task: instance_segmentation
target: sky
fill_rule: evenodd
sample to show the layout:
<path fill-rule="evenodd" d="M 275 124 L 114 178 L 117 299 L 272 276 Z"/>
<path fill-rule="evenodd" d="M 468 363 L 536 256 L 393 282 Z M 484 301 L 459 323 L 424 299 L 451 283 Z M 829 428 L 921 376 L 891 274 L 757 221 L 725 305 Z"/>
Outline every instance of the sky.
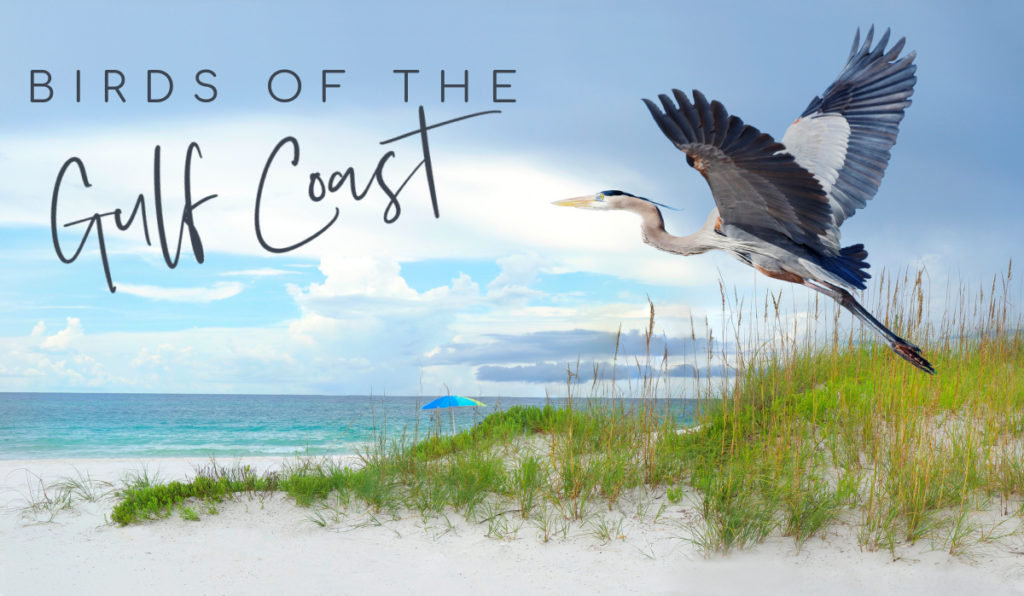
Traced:
<path fill-rule="evenodd" d="M 698 228 L 713 205 L 708 187 L 661 134 L 640 99 L 675 89 L 698 89 L 776 139 L 842 68 L 856 28 L 890 28 L 918 53 L 918 83 L 881 189 L 869 207 L 842 225 L 843 242 L 866 244 L 874 272 L 924 268 L 932 288 L 989 280 L 1021 252 L 1020 104 L 1024 103 L 1024 40 L 1016 30 L 1024 5 L 1007 1 L 973 8 L 958 2 L 672 2 L 358 3 L 106 3 L 8 2 L 0 41 L 0 276 L 0 391 L 58 391 L 542 396 L 564 394 L 569 370 L 590 379 L 595 364 L 608 375 L 617 352 L 622 376 L 644 352 L 650 300 L 656 310 L 652 353 L 668 353 L 672 376 L 684 381 L 702 366 L 720 374 L 723 361 L 707 358 L 707 335 L 729 337 L 719 284 L 737 300 L 755 304 L 773 291 L 806 308 L 807 292 L 764 278 L 722 253 L 681 258 L 642 245 L 635 215 L 554 208 L 554 200 L 617 187 L 680 209 L 665 213 L 668 231 L 683 235 Z M 58 173 L 67 162 L 56 211 L 57 240 L 66 259 L 74 254 L 89 224 L 63 225 L 119 209 L 125 221 L 142 194 L 146 216 L 121 231 L 111 214 L 101 218 L 103 248 L 95 225 L 72 263 L 61 262 L 51 234 L 51 209 Z M 420 108 L 427 126 L 479 114 L 428 130 L 429 177 L 421 133 L 381 143 L 420 129 Z M 122 77 L 125 101 L 104 94 L 105 77 Z M 336 181 L 351 168 L 348 178 L 310 199 L 310 180 Z M 158 185 L 169 255 L 161 249 L 155 201 Z M 190 216 L 195 234 L 184 233 L 180 257 L 174 259 L 184 213 Z"/>

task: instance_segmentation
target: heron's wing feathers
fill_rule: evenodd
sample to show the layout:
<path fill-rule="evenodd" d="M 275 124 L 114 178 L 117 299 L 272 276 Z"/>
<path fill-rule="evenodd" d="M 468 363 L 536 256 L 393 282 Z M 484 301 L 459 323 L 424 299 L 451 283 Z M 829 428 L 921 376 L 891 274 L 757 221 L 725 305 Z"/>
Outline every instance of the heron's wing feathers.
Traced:
<path fill-rule="evenodd" d="M 815 97 L 801 116 L 787 130 L 782 140 L 785 150 L 793 155 L 798 163 L 817 177 L 832 204 L 835 226 L 839 225 L 876 194 L 890 157 L 890 148 L 895 144 L 899 124 L 910 101 L 915 81 L 914 51 L 900 58 L 906 40 L 902 38 L 886 51 L 890 33 L 886 31 L 875 47 L 871 47 L 873 35 L 872 27 L 861 46 L 859 29 L 845 67 L 821 97 Z"/>
<path fill-rule="evenodd" d="M 827 254 L 838 254 L 839 249 L 834 231 L 831 206 L 819 182 L 770 136 L 728 114 L 722 104 L 716 101 L 709 102 L 699 91 L 693 91 L 693 102 L 680 90 L 673 90 L 675 102 L 666 95 L 660 95 L 661 108 L 649 100 L 644 100 L 659 127 L 675 146 L 686 153 L 688 162 L 702 174 L 708 182 L 724 224 L 739 226 L 753 233 L 764 231 L 784 234 L 794 241 Z"/>

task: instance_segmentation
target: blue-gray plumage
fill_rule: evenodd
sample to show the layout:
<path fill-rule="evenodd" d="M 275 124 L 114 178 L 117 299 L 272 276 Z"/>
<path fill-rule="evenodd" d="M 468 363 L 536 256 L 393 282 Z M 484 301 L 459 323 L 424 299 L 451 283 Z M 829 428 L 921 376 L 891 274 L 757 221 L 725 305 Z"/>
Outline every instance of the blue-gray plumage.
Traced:
<path fill-rule="evenodd" d="M 714 249 L 722 249 L 769 277 L 804 285 L 836 300 L 886 341 L 897 354 L 925 372 L 935 372 L 916 346 L 897 336 L 862 307 L 848 290 L 864 289 L 868 274 L 867 252 L 861 243 L 841 248 L 839 226 L 876 194 L 916 81 L 913 51 L 901 57 L 904 38 L 888 49 L 889 31 L 872 48 L 873 26 L 861 46 L 859 29 L 845 67 L 821 97 L 815 97 L 779 141 L 729 114 L 719 101 L 709 101 L 696 89 L 691 97 L 678 90 L 659 96 L 659 104 L 644 100 L 661 132 L 686 155 L 687 163 L 702 174 L 710 186 L 716 205 L 698 232 L 680 237 L 666 233 L 658 203 L 616 189 L 556 202 L 560 205 L 599 209 L 625 209 L 641 215 L 643 241 L 660 249 L 680 255 L 698 254 Z"/>

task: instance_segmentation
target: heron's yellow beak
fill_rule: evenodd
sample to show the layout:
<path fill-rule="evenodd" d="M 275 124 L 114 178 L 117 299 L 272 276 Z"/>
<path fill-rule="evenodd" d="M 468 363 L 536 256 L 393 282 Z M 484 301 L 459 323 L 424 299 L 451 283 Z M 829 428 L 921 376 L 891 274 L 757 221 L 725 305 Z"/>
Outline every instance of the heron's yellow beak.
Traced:
<path fill-rule="evenodd" d="M 551 204 L 558 206 L 565 206 L 581 208 L 594 208 L 596 201 L 595 195 L 588 195 L 555 201 Z"/>

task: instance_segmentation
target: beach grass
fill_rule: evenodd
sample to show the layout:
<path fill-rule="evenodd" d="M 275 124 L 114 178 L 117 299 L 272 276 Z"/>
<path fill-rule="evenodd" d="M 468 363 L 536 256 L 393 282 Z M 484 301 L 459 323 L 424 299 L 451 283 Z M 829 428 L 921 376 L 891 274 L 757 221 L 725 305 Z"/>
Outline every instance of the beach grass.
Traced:
<path fill-rule="evenodd" d="M 839 309 L 813 301 L 804 308 L 787 310 L 780 295 L 769 294 L 754 308 L 723 291 L 723 319 L 730 322 L 731 344 L 708 337 L 708 362 L 728 362 L 736 372 L 723 380 L 698 379 L 693 427 L 681 428 L 675 414 L 657 406 L 668 391 L 667 356 L 630 355 L 639 373 L 630 381 L 625 400 L 614 382 L 584 384 L 569 370 L 566 407 L 515 407 L 491 414 L 469 430 L 452 435 L 430 434 L 423 440 L 380 433 L 353 468 L 331 457 L 300 458 L 276 472 L 259 475 L 244 467 L 224 468 L 213 463 L 185 482 L 135 482 L 121 489 L 110 520 L 121 525 L 168 515 L 177 507 L 282 492 L 311 511 L 311 522 L 325 526 L 356 510 L 393 517 L 412 512 L 431 520 L 455 512 L 486 526 L 488 536 L 509 540 L 529 526 L 546 542 L 581 528 L 603 543 L 623 537 L 625 516 L 656 523 L 667 507 L 690 507 L 698 514 L 683 536 L 709 555 L 750 547 L 773 535 L 790 537 L 798 547 L 840 525 L 854 530 L 860 548 L 898 553 L 901 546 L 922 541 L 960 556 L 976 546 L 1020 535 L 1024 514 L 1024 329 L 1012 267 L 983 289 L 947 288 L 943 312 L 931 313 L 925 276 L 881 277 L 874 312 L 897 333 L 920 343 L 939 374 L 922 375 L 855 327 L 843 328 Z M 654 334 L 653 304 L 647 342 Z"/>
<path fill-rule="evenodd" d="M 201 509 L 211 514 L 216 514 L 217 504 L 240 495 L 263 498 L 279 489 L 279 478 L 275 473 L 256 474 L 249 465 L 222 466 L 211 460 L 210 464 L 197 468 L 194 476 L 186 481 L 154 482 L 146 472 L 126 478 L 123 486 L 117 493 L 118 502 L 109 516 L 112 522 L 121 525 L 143 520 L 170 516 L 175 509 L 181 507 L 183 518 L 190 519 L 198 516 L 191 506 L 182 507 L 184 503 L 195 501 L 203 504 Z"/>

